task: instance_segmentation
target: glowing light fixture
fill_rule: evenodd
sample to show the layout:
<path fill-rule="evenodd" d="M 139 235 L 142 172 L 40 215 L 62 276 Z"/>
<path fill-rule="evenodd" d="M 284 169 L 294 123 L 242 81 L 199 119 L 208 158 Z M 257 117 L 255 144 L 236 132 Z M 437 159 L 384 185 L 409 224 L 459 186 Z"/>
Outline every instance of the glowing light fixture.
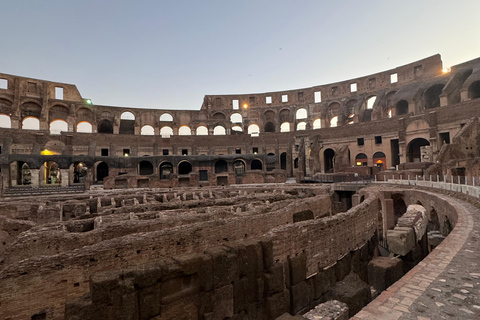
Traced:
<path fill-rule="evenodd" d="M 448 67 L 442 69 L 442 73 L 445 73 L 443 74 L 448 73 L 451 71 L 451 68 L 446 68 Z"/>
<path fill-rule="evenodd" d="M 58 153 L 45 149 L 41 151 L 41 155 L 57 155 Z"/>
<path fill-rule="evenodd" d="M 244 104 L 243 107 L 244 109 L 248 108 L 248 104 Z"/>

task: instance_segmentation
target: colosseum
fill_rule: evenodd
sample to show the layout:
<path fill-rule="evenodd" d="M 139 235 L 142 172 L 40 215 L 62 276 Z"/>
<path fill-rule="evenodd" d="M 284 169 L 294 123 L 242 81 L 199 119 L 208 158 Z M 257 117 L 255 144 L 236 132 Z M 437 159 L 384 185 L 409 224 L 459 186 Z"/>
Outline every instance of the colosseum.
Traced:
<path fill-rule="evenodd" d="M 199 110 L 160 110 L 97 105 L 80 94 L 75 85 L 28 78 L 0 73 L 0 320 L 29 319 L 133 319 L 220 319 L 286 319 L 480 319 L 480 58 L 444 69 L 439 54 L 386 71 L 345 81 L 300 89 L 253 94 L 206 95 Z"/>

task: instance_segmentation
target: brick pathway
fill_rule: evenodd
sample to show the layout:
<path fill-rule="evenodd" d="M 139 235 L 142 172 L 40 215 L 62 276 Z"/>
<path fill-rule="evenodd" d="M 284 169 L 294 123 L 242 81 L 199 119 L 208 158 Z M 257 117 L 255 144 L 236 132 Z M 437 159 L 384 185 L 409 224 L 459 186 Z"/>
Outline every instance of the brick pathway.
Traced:
<path fill-rule="evenodd" d="M 480 319 L 480 210 L 467 202 L 442 195 L 436 194 L 440 197 L 448 200 L 458 211 L 458 221 L 456 226 L 449 236 L 421 262 L 401 279 L 390 287 L 352 318 L 356 320 L 364 319 L 381 320 L 405 320 L 472 319 Z"/>

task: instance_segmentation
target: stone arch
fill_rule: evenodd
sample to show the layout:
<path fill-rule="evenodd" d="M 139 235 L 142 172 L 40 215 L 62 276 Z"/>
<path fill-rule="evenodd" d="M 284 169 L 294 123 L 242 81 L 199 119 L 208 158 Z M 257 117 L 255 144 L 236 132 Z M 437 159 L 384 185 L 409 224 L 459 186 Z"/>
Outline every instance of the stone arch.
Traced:
<path fill-rule="evenodd" d="M 290 123 L 288 122 L 283 122 L 280 127 L 280 132 L 290 132 Z"/>
<path fill-rule="evenodd" d="M 177 171 L 179 175 L 183 175 L 190 174 L 192 171 L 192 167 L 191 163 L 185 160 L 183 161 L 181 161 L 178 165 L 178 171 Z"/>
<path fill-rule="evenodd" d="M 230 118 L 231 123 L 241 124 L 243 122 L 243 118 L 241 114 L 239 113 L 233 113 L 230 117 Z"/>
<path fill-rule="evenodd" d="M 76 132 L 81 133 L 92 133 L 93 131 L 93 127 L 91 123 L 87 121 L 82 121 L 78 123 L 76 127 Z"/>
<path fill-rule="evenodd" d="M 59 165 L 57 162 L 53 161 L 47 161 L 42 164 L 42 165 L 40 169 L 40 178 L 41 184 L 56 185 L 60 185 L 62 181 L 62 176 Z"/>
<path fill-rule="evenodd" d="M 196 135 L 206 135 L 210 134 L 208 132 L 208 128 L 206 126 L 200 125 L 202 126 L 198 126 L 196 130 Z"/>
<path fill-rule="evenodd" d="M 297 126 L 296 131 L 299 131 L 306 130 L 307 123 L 303 121 L 297 124 Z"/>
<path fill-rule="evenodd" d="M 132 112 L 128 111 L 126 111 L 121 114 L 120 119 L 119 133 L 122 134 L 134 134 L 135 132 L 135 116 Z"/>
<path fill-rule="evenodd" d="M 382 170 L 386 170 L 386 157 L 384 153 L 382 152 L 376 152 L 373 156 L 373 165 L 378 167 L 382 169 Z"/>
<path fill-rule="evenodd" d="M 95 116 L 94 112 L 90 109 L 85 107 L 81 107 L 76 111 L 75 116 L 77 123 L 79 123 L 85 121 L 91 123 L 93 123 L 95 120 Z"/>
<path fill-rule="evenodd" d="M 223 125 L 218 125 L 216 126 L 215 126 L 213 131 L 213 135 L 226 135 L 226 132 L 225 127 L 221 126 Z"/>
<path fill-rule="evenodd" d="M 97 128 L 97 133 L 106 134 L 113 134 L 113 124 L 111 120 L 107 119 L 103 119 L 98 123 Z"/>
<path fill-rule="evenodd" d="M 316 118 L 313 122 L 312 126 L 314 130 L 315 129 L 320 129 L 321 127 L 321 120 L 320 118 Z"/>
<path fill-rule="evenodd" d="M 179 128 L 179 130 L 178 135 L 187 136 L 191 135 L 191 130 L 189 126 L 188 125 L 184 125 Z"/>
<path fill-rule="evenodd" d="M 260 132 L 260 129 L 258 125 L 256 124 L 250 124 L 248 127 L 248 134 L 250 134 L 252 136 L 258 136 Z"/>
<path fill-rule="evenodd" d="M 234 125 L 233 127 L 232 125 L 231 132 L 232 134 L 236 134 L 243 133 L 243 129 L 242 127 L 238 125 Z"/>
<path fill-rule="evenodd" d="M 107 163 L 102 161 L 96 164 L 96 181 L 98 182 L 102 182 L 104 179 L 105 178 L 109 176 L 109 167 Z"/>
<path fill-rule="evenodd" d="M 264 112 L 264 115 L 265 121 L 274 121 L 275 117 L 275 112 L 271 110 L 268 110 Z"/>
<path fill-rule="evenodd" d="M 139 175 L 149 175 L 153 174 L 153 170 L 154 171 L 152 163 L 150 161 L 142 160 L 138 165 L 138 169 Z"/>
<path fill-rule="evenodd" d="M 154 128 L 150 125 L 144 125 L 141 129 L 141 133 L 139 134 L 144 135 L 154 135 L 155 133 L 155 132 Z"/>
<path fill-rule="evenodd" d="M 32 184 L 32 180 L 30 166 L 27 162 L 21 161 L 14 161 L 10 163 L 10 171 L 12 174 L 10 184 L 13 185 L 30 185 Z"/>
<path fill-rule="evenodd" d="M 170 180 L 173 173 L 173 167 L 172 163 L 168 162 L 162 162 L 159 167 L 159 171 L 160 179 L 163 180 Z"/>
<path fill-rule="evenodd" d="M 468 89 L 468 95 L 469 99 L 475 99 L 480 98 L 480 80 L 479 80 L 472 83 L 471 84 Z"/>
<path fill-rule="evenodd" d="M 327 148 L 324 152 L 324 163 L 325 173 L 333 173 L 334 171 L 334 164 L 335 152 L 333 149 L 329 148 Z"/>
<path fill-rule="evenodd" d="M 404 115 L 408 113 L 408 109 L 409 105 L 407 101 L 405 100 L 400 100 L 396 103 L 395 108 L 395 114 L 391 116 L 395 116 Z"/>
<path fill-rule="evenodd" d="M 21 116 L 22 122 L 25 118 L 30 117 L 40 119 L 41 115 L 42 107 L 38 104 L 34 102 L 26 102 L 20 107 L 21 111 Z"/>
<path fill-rule="evenodd" d="M 62 133 L 60 132 L 68 132 L 68 123 L 64 120 L 57 119 L 50 122 L 49 126 L 49 130 L 51 135 L 58 135 Z"/>
<path fill-rule="evenodd" d="M 355 162 L 356 166 L 367 166 L 368 164 L 368 158 L 366 154 L 364 153 L 358 153 L 355 158 Z"/>
<path fill-rule="evenodd" d="M 68 118 L 69 114 L 69 110 L 66 106 L 60 105 L 55 105 L 49 109 L 49 118 L 50 122 L 54 121 L 55 120 L 62 120 L 66 122 Z"/>
<path fill-rule="evenodd" d="M 171 114 L 167 113 L 164 113 L 160 116 L 159 121 L 172 122 L 173 120 L 173 118 Z"/>
<path fill-rule="evenodd" d="M 280 122 L 284 123 L 285 122 L 289 122 L 291 121 L 291 117 L 290 114 L 291 114 L 289 109 L 282 109 L 279 114 L 279 116 Z"/>
<path fill-rule="evenodd" d="M 440 96 L 443 90 L 444 86 L 444 84 L 436 84 L 426 89 L 424 93 L 424 97 L 425 109 L 428 109 L 440 107 Z"/>
<path fill-rule="evenodd" d="M 338 116 L 335 116 L 331 118 L 330 121 L 330 127 L 337 127 L 338 125 Z"/>
<path fill-rule="evenodd" d="M 120 117 L 120 120 L 135 120 L 136 117 L 135 116 L 132 112 L 128 111 L 126 111 L 122 113 Z"/>
<path fill-rule="evenodd" d="M 222 159 L 215 161 L 215 173 L 223 173 L 228 171 L 228 166 L 226 161 Z"/>
<path fill-rule="evenodd" d="M 305 108 L 300 108 L 298 109 L 297 110 L 295 116 L 297 120 L 300 119 L 307 119 L 308 115 L 307 109 Z"/>
<path fill-rule="evenodd" d="M 251 170 L 263 170 L 263 165 L 262 161 L 258 159 L 255 159 L 251 161 Z"/>
<path fill-rule="evenodd" d="M 270 121 L 266 123 L 264 127 L 264 132 L 275 132 L 275 124 L 272 122 Z"/>
<path fill-rule="evenodd" d="M 430 145 L 429 141 L 423 138 L 416 138 L 409 142 L 408 146 L 407 147 L 407 158 L 409 162 L 422 162 L 421 155 L 421 147 Z"/>
<path fill-rule="evenodd" d="M 374 106 L 377 98 L 377 96 L 375 95 L 371 96 L 370 96 L 366 99 L 365 106 L 364 108 L 367 109 L 373 109 Z"/>
<path fill-rule="evenodd" d="M 217 112 L 213 114 L 212 119 L 219 120 L 225 120 L 226 118 L 225 114 L 220 112 Z"/>
<path fill-rule="evenodd" d="M 242 159 L 236 159 L 233 164 L 233 169 L 236 177 L 244 176 L 245 175 L 245 171 L 246 165 L 244 160 Z"/>
<path fill-rule="evenodd" d="M 280 166 L 281 170 L 286 170 L 287 168 L 287 154 L 288 153 L 284 152 L 280 154 Z"/>
<path fill-rule="evenodd" d="M 407 206 L 403 198 L 403 194 L 394 194 L 392 195 L 394 214 L 394 227 L 398 223 L 398 219 L 407 211 Z"/>
<path fill-rule="evenodd" d="M 5 114 L 0 114 L 0 128 L 11 128 L 11 119 L 9 115 Z"/>
<path fill-rule="evenodd" d="M 340 103 L 336 102 L 333 102 L 329 104 L 326 110 L 326 119 L 330 119 L 329 121 L 329 125 L 331 123 L 331 119 L 336 118 L 338 122 L 338 117 L 340 110 L 341 106 Z"/>
<path fill-rule="evenodd" d="M 38 118 L 34 117 L 27 117 L 23 119 L 22 124 L 22 129 L 31 130 L 40 130 L 40 122 Z"/>
<path fill-rule="evenodd" d="M 173 134 L 173 129 L 169 126 L 165 126 L 161 128 L 160 133 L 161 137 L 164 138 L 170 138 Z"/>
<path fill-rule="evenodd" d="M 77 163 L 72 163 L 71 168 L 71 169 L 73 173 L 73 183 L 85 183 L 88 177 L 88 168 L 86 164 L 82 162 L 75 162 Z"/>

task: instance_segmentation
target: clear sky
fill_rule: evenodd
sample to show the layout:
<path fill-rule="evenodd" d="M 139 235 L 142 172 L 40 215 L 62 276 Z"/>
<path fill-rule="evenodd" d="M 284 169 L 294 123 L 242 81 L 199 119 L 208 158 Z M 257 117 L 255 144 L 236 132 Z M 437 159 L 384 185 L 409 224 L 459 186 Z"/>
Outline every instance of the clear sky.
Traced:
<path fill-rule="evenodd" d="M 4 0 L 0 7 L 0 72 L 28 77 L 75 84 L 84 98 L 91 98 L 95 104 L 167 109 L 200 109 L 205 94 L 251 93 L 286 90 L 336 82 L 389 69 L 440 53 L 446 67 L 480 57 L 480 0 L 331 1 L 275 0 L 261 1 L 197 0 L 193 1 L 97 0 Z"/>

